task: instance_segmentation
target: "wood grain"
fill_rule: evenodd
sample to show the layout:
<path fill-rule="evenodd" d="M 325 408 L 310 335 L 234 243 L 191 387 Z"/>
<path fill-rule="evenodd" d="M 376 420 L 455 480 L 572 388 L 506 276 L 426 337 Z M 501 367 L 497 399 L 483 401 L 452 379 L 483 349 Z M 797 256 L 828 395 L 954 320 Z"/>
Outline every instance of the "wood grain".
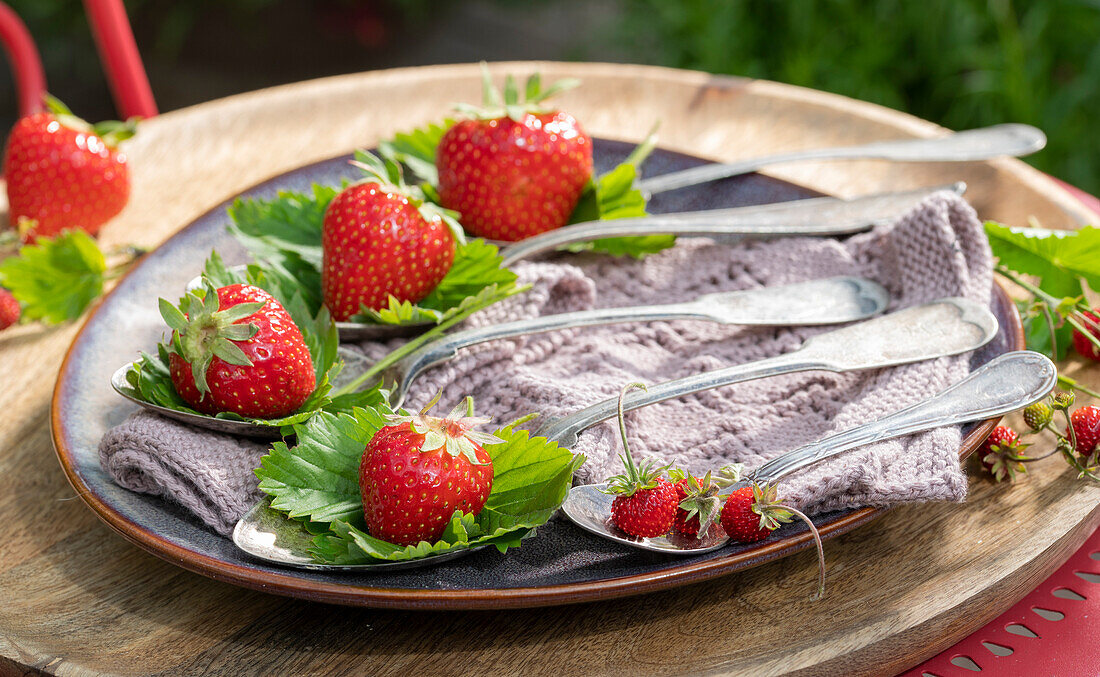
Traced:
<path fill-rule="evenodd" d="M 804 553 L 712 582 L 617 602 L 515 612 L 416 613 L 337 608 L 248 591 L 183 571 L 128 544 L 94 517 L 63 479 L 48 436 L 48 400 L 61 358 L 76 329 L 22 327 L 0 335 L 0 477 L 5 477 L 0 508 L 0 672 L 27 667 L 64 675 L 138 673 L 321 674 L 424 672 L 577 673 L 892 674 L 934 654 L 1004 610 L 1050 572 L 1100 523 L 1100 487 L 1076 481 L 1058 458 L 1039 463 L 1030 477 L 1011 489 L 975 479 L 969 502 L 902 508 L 827 545 L 829 589 L 823 602 L 808 602 L 814 576 L 814 555 Z M 350 75 L 257 92 L 170 113 L 149 121 L 128 148 L 135 174 L 132 203 L 104 232 L 104 242 L 156 245 L 200 213 L 254 183 L 299 165 L 370 144 L 392 132 L 439 117 L 452 102 L 478 99 L 478 78 L 475 66 L 450 66 Z M 869 104 L 777 84 L 647 67 L 595 64 L 522 64 L 495 65 L 497 72 L 541 69 L 545 77 L 580 76 L 586 84 L 561 99 L 594 135 L 638 141 L 659 118 L 664 146 L 726 161 L 792 148 L 936 134 L 935 125 Z M 1068 228 L 1095 218 L 1053 182 L 1015 160 L 965 165 L 893 165 L 877 162 L 814 163 L 776 168 L 775 175 L 841 195 L 963 180 L 982 216 L 1020 225 L 1033 215 L 1049 227 Z M 1090 368 L 1075 375 L 1096 384 L 1099 371 Z"/>

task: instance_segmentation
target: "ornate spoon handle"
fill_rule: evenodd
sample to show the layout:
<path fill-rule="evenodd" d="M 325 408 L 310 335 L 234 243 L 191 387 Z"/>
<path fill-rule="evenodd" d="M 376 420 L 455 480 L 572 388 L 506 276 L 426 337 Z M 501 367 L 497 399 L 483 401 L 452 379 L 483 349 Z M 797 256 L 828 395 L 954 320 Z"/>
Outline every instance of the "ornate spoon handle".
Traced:
<path fill-rule="evenodd" d="M 999 356 L 957 383 L 931 398 L 878 420 L 827 437 L 782 455 L 764 464 L 751 474 L 749 478 L 763 482 L 772 482 L 828 458 L 859 447 L 883 440 L 941 427 L 1003 415 L 1038 401 L 1051 391 L 1057 380 L 1056 366 L 1047 358 L 1038 352 L 1018 351 Z"/>
<path fill-rule="evenodd" d="M 814 149 L 778 154 L 725 164 L 710 164 L 654 177 L 639 182 L 639 190 L 648 195 L 756 171 L 767 166 L 804 160 L 842 159 L 864 158 L 903 161 L 976 161 L 1001 156 L 1022 156 L 1038 151 L 1046 145 L 1046 138 L 1042 131 L 1032 126 L 1020 124 L 1003 124 L 984 128 L 963 131 L 936 138 L 887 141 L 853 146 Z"/>

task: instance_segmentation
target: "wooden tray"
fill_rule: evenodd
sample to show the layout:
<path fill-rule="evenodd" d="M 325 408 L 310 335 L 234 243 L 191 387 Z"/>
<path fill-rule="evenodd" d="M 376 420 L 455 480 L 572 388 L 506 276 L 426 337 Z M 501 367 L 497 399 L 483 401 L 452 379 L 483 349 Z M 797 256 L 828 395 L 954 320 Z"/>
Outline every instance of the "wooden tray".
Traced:
<path fill-rule="evenodd" d="M 892 675 L 942 650 L 996 616 L 1056 568 L 1100 524 L 1100 489 L 1074 480 L 1063 462 L 1055 457 L 1036 465 L 1030 478 L 1010 489 L 975 476 L 966 505 L 934 504 L 899 509 L 828 544 L 829 590 L 821 603 L 807 601 L 817 565 L 809 552 L 729 576 L 631 600 L 525 611 L 419 613 L 335 608 L 230 586 L 168 564 L 119 538 L 82 505 L 57 467 L 46 423 L 57 366 L 78 328 L 43 330 L 25 327 L 0 335 L 0 473 L 11 479 L 0 494 L 0 657 L 0 673 L 32 665 L 51 673 L 222 672 L 231 674 L 456 672 L 472 666 L 499 673 L 566 674 L 686 673 Z M 480 96 L 476 64 L 358 74 L 256 92 L 173 112 L 148 121 L 127 149 L 135 171 L 132 203 L 101 237 L 106 246 L 131 242 L 153 247 L 209 208 L 258 181 L 438 117 L 452 103 Z M 586 83 L 561 100 L 597 136 L 638 140 L 661 118 L 663 146 L 705 157 L 733 160 L 779 150 L 937 134 L 940 128 L 907 115 L 828 94 L 772 83 L 643 66 L 539 63 L 493 65 L 494 69 L 524 74 L 538 67 L 547 79 L 576 76 Z M 947 177 L 964 179 L 980 216 L 1023 226 L 1030 214 L 1052 228 L 1099 220 L 1046 177 L 1015 160 L 957 166 L 838 162 L 781 167 L 770 173 L 828 193 L 847 195 L 941 183 Z M 1067 363 L 1068 374 L 1097 386 L 1100 373 Z"/>

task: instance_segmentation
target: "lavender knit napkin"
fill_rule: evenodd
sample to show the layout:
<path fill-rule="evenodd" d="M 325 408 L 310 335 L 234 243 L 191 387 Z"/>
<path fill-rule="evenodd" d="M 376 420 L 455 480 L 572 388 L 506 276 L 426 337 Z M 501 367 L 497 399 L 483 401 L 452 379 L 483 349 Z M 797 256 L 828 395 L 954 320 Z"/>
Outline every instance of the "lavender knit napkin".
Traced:
<path fill-rule="evenodd" d="M 636 262 L 588 254 L 515 265 L 522 281 L 534 284 L 532 291 L 486 310 L 467 321 L 472 326 L 591 308 L 685 301 L 705 293 L 776 285 L 839 275 L 859 275 L 879 281 L 891 292 L 891 311 L 946 296 L 964 296 L 988 305 L 992 286 L 991 256 L 981 225 L 970 206 L 952 193 L 932 196 L 896 222 L 845 240 L 802 238 L 722 245 L 703 240 L 685 240 L 672 249 Z M 417 408 L 442 389 L 444 406 L 472 393 L 481 412 L 503 422 L 533 411 L 555 418 L 614 395 L 628 381 L 658 382 L 787 352 L 826 327 L 761 328 L 729 327 L 698 321 L 674 321 L 578 329 L 488 343 L 462 351 L 457 358 L 422 375 L 411 388 L 406 407 Z M 637 456 L 654 456 L 697 473 L 737 460 L 752 468 L 781 453 L 829 433 L 874 419 L 924 399 L 968 374 L 968 354 L 867 373 L 841 374 L 822 372 L 783 375 L 704 392 L 640 409 L 626 416 L 631 446 Z M 223 535 L 258 496 L 252 471 L 266 446 L 196 429 L 140 411 L 106 434 L 99 448 L 102 465 L 122 487 L 171 498 Z M 861 448 L 784 480 L 780 493 L 810 512 L 846 507 L 934 500 L 964 500 L 967 485 L 957 457 L 962 431 L 954 426 Z M 597 482 L 618 471 L 619 442 L 614 424 L 608 421 L 583 433 L 575 450 L 589 457 L 577 476 L 577 482 Z M 368 359 L 379 358 L 400 341 L 360 345 Z"/>

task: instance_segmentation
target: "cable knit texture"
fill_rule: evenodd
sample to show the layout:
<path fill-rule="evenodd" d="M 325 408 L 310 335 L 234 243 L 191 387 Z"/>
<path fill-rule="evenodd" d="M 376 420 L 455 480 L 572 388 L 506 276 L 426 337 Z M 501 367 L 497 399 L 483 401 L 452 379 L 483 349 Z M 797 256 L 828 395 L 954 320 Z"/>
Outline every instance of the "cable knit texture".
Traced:
<path fill-rule="evenodd" d="M 591 308 L 685 301 L 705 293 L 755 288 L 839 275 L 860 275 L 880 282 L 891 292 L 891 311 L 947 296 L 964 296 L 988 305 L 992 286 L 991 253 L 973 208 L 952 193 L 932 196 L 896 222 L 844 240 L 800 238 L 722 245 L 703 240 L 685 240 L 672 249 L 637 262 L 594 255 L 560 256 L 549 262 L 523 262 L 514 266 L 522 281 L 535 285 L 530 292 L 479 313 L 467 323 L 468 327 Z M 758 328 L 722 326 L 700 321 L 675 321 L 578 329 L 488 343 L 462 351 L 455 359 L 423 374 L 410 390 L 406 406 L 417 409 L 442 389 L 444 406 L 472 393 L 481 412 L 503 422 L 533 411 L 555 418 L 616 394 L 629 381 L 654 383 L 787 352 L 828 327 Z M 700 393 L 630 412 L 626 420 L 634 454 L 655 457 L 698 473 L 737 460 L 751 469 L 773 457 L 829 433 L 858 425 L 922 400 L 969 373 L 968 354 L 868 373 L 842 374 L 811 372 L 778 376 Z M 140 411 L 106 435 L 99 446 L 102 465 L 123 487 L 173 498 L 221 534 L 230 532 L 233 523 L 258 496 L 252 472 L 265 446 L 195 429 Z M 857 506 L 936 500 L 964 500 L 967 485 L 957 457 L 962 430 L 952 427 L 868 446 L 833 459 L 784 480 L 780 494 L 810 512 Z M 619 471 L 619 441 L 612 421 L 583 432 L 575 450 L 589 457 L 575 480 L 595 483 Z M 400 342 L 359 346 L 367 359 L 377 359 Z"/>

